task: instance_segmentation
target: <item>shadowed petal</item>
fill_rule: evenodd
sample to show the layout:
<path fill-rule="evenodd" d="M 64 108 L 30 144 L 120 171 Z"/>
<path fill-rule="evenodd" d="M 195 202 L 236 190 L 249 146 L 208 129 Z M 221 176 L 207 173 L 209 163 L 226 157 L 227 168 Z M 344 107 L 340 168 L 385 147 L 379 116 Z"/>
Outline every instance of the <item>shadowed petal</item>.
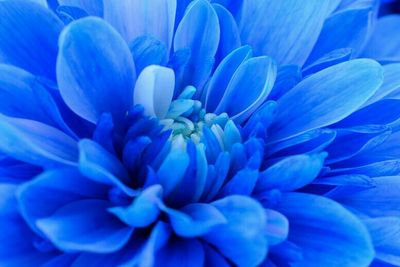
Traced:
<path fill-rule="evenodd" d="M 92 15 L 102 17 L 103 15 L 103 0 L 58 0 L 59 4 L 62 5 L 69 6 L 78 7 L 84 10 L 90 15 Z"/>

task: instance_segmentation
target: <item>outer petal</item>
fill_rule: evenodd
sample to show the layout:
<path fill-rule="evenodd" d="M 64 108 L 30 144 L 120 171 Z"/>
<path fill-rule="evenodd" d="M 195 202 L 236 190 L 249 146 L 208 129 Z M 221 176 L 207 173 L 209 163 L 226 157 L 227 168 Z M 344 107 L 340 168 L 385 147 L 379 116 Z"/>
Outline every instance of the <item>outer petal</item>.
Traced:
<path fill-rule="evenodd" d="M 289 240 L 298 246 L 302 251 L 303 259 L 292 266 L 305 266 L 309 267 L 316 266 L 368 266 L 371 262 L 374 256 L 373 246 L 365 226 L 352 214 L 334 201 L 318 196 L 299 193 L 284 193 L 277 210 L 283 213 L 290 221 L 289 236 Z"/>
<path fill-rule="evenodd" d="M 217 51 L 220 37 L 220 29 L 218 21 L 218 17 L 215 11 L 207 0 L 196 0 L 190 4 L 176 31 L 174 42 L 174 52 L 190 49 L 190 56 L 189 61 L 181 72 L 182 77 L 180 83 L 181 86 L 192 85 L 200 89 L 202 88 L 211 72 L 214 62 L 214 57 Z"/>
<path fill-rule="evenodd" d="M 110 112 L 118 122 L 131 107 L 133 98 L 133 90 L 135 79 L 135 70 L 133 61 L 128 47 L 118 33 L 102 20 L 95 18 L 86 18 L 70 23 L 62 34 L 59 41 L 60 51 L 57 62 L 57 79 L 61 94 L 65 102 L 75 113 L 88 120 L 95 123 L 103 112 Z"/>
<path fill-rule="evenodd" d="M 55 81 L 55 70 L 57 51 L 57 40 L 60 32 L 63 26 L 62 22 L 49 10 L 39 4 L 29 1 L 19 0 L 13 1 L 0 1 L 0 35 L 3 37 L 0 43 L 0 62 L 17 66 L 30 72 L 36 75 L 45 76 Z"/>
<path fill-rule="evenodd" d="M 135 86 L 134 95 L 134 105 L 138 104 L 142 105 L 145 109 L 146 115 L 159 117 L 159 119 L 163 119 L 167 113 L 171 103 L 174 92 L 175 84 L 175 76 L 173 70 L 163 67 L 153 65 L 144 69 L 139 76 Z"/>
<path fill-rule="evenodd" d="M 268 168 L 263 172 L 261 173 L 255 189 L 256 192 L 261 192 L 272 189 L 278 189 L 284 191 L 290 191 L 298 189 L 308 184 L 315 179 L 320 172 L 327 154 L 325 153 L 319 153 L 321 154 L 302 155 L 298 155 L 290 157 L 287 157 Z"/>
<path fill-rule="evenodd" d="M 23 119 L 10 118 L 0 114 L 0 151 L 9 156 L 31 164 L 50 167 L 61 164 L 70 165 L 75 165 L 77 158 L 77 145 L 76 141 L 64 133 L 54 128 L 35 121 Z"/>
<path fill-rule="evenodd" d="M 400 51 L 398 48 L 400 44 L 400 36 L 392 33 L 397 32 L 400 21 L 400 15 L 388 15 L 390 16 L 385 16 L 379 19 L 375 27 L 375 29 L 362 55 L 362 56 L 384 61 L 385 60 L 396 60 L 396 61 L 400 59 Z"/>
<path fill-rule="evenodd" d="M 90 15 L 92 15 L 102 17 L 103 15 L 103 0 L 58 0 L 59 4 L 61 5 L 78 7 L 84 10 Z"/>
<path fill-rule="evenodd" d="M 372 27 L 372 20 L 374 19 L 373 8 L 372 6 L 361 9 L 351 9 L 338 12 L 333 15 L 326 20 L 318 40 L 307 62 L 311 62 L 329 52 L 341 48 L 354 48 L 355 54 L 359 54 L 370 34 L 370 31 Z"/>
<path fill-rule="evenodd" d="M 240 14 L 238 16 L 240 30 L 243 44 L 249 44 L 254 48 L 256 55 L 268 55 L 275 59 L 278 64 L 294 64 L 301 65 L 305 62 L 315 43 L 322 28 L 324 20 L 334 9 L 340 1 L 334 0 L 329 0 L 319 1 L 318 4 L 311 2 L 306 3 L 300 0 L 276 1 L 268 1 L 244 0 Z"/>
<path fill-rule="evenodd" d="M 382 69 L 380 65 L 374 61 L 366 59 L 359 59 L 336 65 L 321 71 L 307 78 L 302 81 L 284 96 L 278 100 L 278 111 L 274 122 L 270 128 L 270 141 L 276 141 L 286 139 L 310 130 L 326 126 L 341 120 L 349 115 L 356 110 L 369 98 L 375 93 L 382 83 L 383 77 Z"/>
<path fill-rule="evenodd" d="M 217 226 L 212 232 L 205 236 L 205 240 L 214 245 L 224 256 L 228 258 L 234 263 L 240 266 L 255 266 L 261 263 L 266 255 L 268 247 L 267 242 L 267 236 L 265 232 L 266 222 L 267 218 L 263 208 L 259 203 L 252 199 L 247 197 L 233 195 L 212 203 L 225 217 L 229 222 L 225 225 Z"/>
<path fill-rule="evenodd" d="M 58 210 L 51 216 L 37 221 L 37 225 L 50 240 L 60 249 L 72 251 L 83 251 L 99 253 L 108 253 L 117 251 L 126 244 L 130 237 L 133 229 L 123 224 L 113 215 L 106 210 L 109 206 L 108 201 L 98 200 L 81 200 L 66 205 Z"/>

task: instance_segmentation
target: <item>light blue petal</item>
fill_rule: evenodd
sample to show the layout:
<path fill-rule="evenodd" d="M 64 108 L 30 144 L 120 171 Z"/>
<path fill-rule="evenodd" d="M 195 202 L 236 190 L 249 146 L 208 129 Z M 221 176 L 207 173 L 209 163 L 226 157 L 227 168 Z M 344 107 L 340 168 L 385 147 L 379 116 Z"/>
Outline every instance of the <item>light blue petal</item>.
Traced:
<path fill-rule="evenodd" d="M 188 85 L 194 85 L 198 90 L 198 95 L 201 95 L 201 90 L 211 72 L 214 62 L 214 57 L 217 51 L 220 37 L 220 29 L 217 15 L 211 4 L 205 0 L 196 0 L 189 5 L 184 16 L 179 24 L 174 37 L 174 52 L 190 49 L 190 55 L 189 62 L 179 71 L 183 73 L 176 76 L 180 77 L 182 74 L 182 79 L 177 83 L 182 87 Z"/>
<path fill-rule="evenodd" d="M 398 193 L 400 189 L 400 180 L 398 176 L 389 176 L 385 177 L 374 177 L 375 187 L 356 190 L 350 194 L 348 194 L 346 187 L 339 188 L 332 192 L 329 196 L 341 203 L 349 206 L 369 216 L 375 217 L 386 216 L 400 216 L 400 211 L 398 208 L 400 204 L 400 197 Z"/>
<path fill-rule="evenodd" d="M 160 66 L 152 65 L 145 68 L 140 74 L 136 82 L 134 93 L 134 104 L 143 106 L 145 110 L 145 114 L 149 116 L 154 116 L 160 119 L 164 118 L 169 110 L 174 92 L 175 84 L 175 76 L 173 70 Z"/>
<path fill-rule="evenodd" d="M 324 197 L 300 193 L 284 193 L 282 197 L 281 201 L 276 209 L 287 217 L 290 222 L 289 231 L 289 240 L 299 247 L 302 251 L 303 259 L 292 266 L 316 267 L 325 266 L 368 266 L 374 258 L 374 249 L 367 230 L 363 224 L 351 213 L 337 203 Z"/>
<path fill-rule="evenodd" d="M 303 80 L 291 90 L 283 97 L 278 100 L 278 111 L 274 122 L 270 128 L 270 142 L 274 142 L 292 137 L 310 130 L 326 126 L 341 120 L 349 115 L 356 110 L 377 91 L 381 84 L 383 79 L 382 67 L 374 61 L 367 59 L 358 59 L 339 64 L 323 70 Z"/>
<path fill-rule="evenodd" d="M 69 136 L 53 127 L 35 121 L 23 119 L 11 118 L 0 114 L 0 151 L 5 154 L 16 159 L 35 165 L 51 167 L 57 165 L 76 165 L 78 153 L 76 141 Z"/>
<path fill-rule="evenodd" d="M 317 72 L 334 65 L 350 60 L 353 56 L 354 50 L 350 48 L 340 48 L 342 49 L 337 49 L 325 54 L 321 57 L 317 59 L 309 65 L 303 69 L 303 75 L 306 76 Z"/>
<path fill-rule="evenodd" d="M 36 3 L 22 0 L 15 1 L 1 1 L 0 4 L 0 35 L 7 38 L 2 38 L 0 45 L 0 62 L 17 66 L 30 72 L 35 75 L 44 76 L 55 81 L 55 71 L 57 52 L 57 42 L 59 34 L 63 26 L 62 22 L 48 9 Z"/>
<path fill-rule="evenodd" d="M 59 43 L 60 50 L 57 62 L 57 79 L 60 91 L 63 98 L 66 103 L 75 113 L 91 122 L 96 123 L 100 116 L 104 112 L 108 112 L 112 114 L 117 122 L 121 120 L 132 105 L 133 99 L 133 90 L 135 79 L 135 67 L 128 47 L 116 31 L 104 21 L 97 18 L 90 17 L 73 22 L 67 26 L 61 35 Z"/>
<path fill-rule="evenodd" d="M 124 165 L 112 154 L 95 142 L 88 139 L 84 139 L 79 142 L 79 170 L 84 176 L 92 180 L 106 185 L 115 186 L 121 190 L 126 194 L 131 196 L 136 195 L 136 191 L 127 186 L 132 182 L 129 177 L 129 175 Z"/>
<path fill-rule="evenodd" d="M 268 238 L 268 242 L 271 246 L 276 245 L 282 242 L 287 239 L 289 230 L 289 222 L 287 218 L 285 216 L 278 212 L 274 210 L 268 209 L 266 209 L 267 221 L 267 227 L 266 227 Z"/>
<path fill-rule="evenodd" d="M 207 91 L 205 103 L 205 107 L 208 112 L 214 112 L 221 100 L 232 77 L 237 70 L 240 65 L 251 57 L 252 52 L 250 46 L 243 46 L 231 52 L 218 66 L 210 80 L 209 84 L 207 87 Z"/>
<path fill-rule="evenodd" d="M 400 20 L 400 15 L 389 15 L 381 18 L 376 22 L 375 28 L 369 41 L 362 55 L 363 57 L 374 58 L 378 60 L 400 60 L 400 51 L 398 48 L 400 44 L 400 35 L 395 35 L 392 33 L 397 31 Z"/>
<path fill-rule="evenodd" d="M 325 153 L 319 153 L 321 154 L 297 155 L 285 158 L 265 170 L 261 173 L 256 185 L 255 192 L 261 193 L 264 191 L 272 189 L 278 189 L 284 191 L 290 191 L 298 189 L 308 184 L 314 180 L 320 172 L 327 154 Z"/>
<path fill-rule="evenodd" d="M 24 218 L 29 224 L 32 229 L 40 233 L 36 226 L 36 222 L 37 220 L 51 215 L 59 208 L 71 202 L 87 198 L 95 198 L 99 199 L 103 198 L 107 198 L 107 187 L 101 184 L 95 183 L 80 175 L 78 171 L 74 169 L 58 169 L 51 171 L 47 171 L 38 176 L 34 179 L 22 185 L 18 191 L 18 200 L 21 212 Z"/>
<path fill-rule="evenodd" d="M 180 210 L 176 210 L 163 206 L 160 207 L 163 211 L 167 213 L 172 227 L 176 235 L 186 238 L 192 238 L 202 236 L 207 234 L 217 227 L 227 223 L 226 219 L 218 209 L 213 206 L 209 204 L 196 203 L 194 204 L 190 204 L 184 207 Z"/>
<path fill-rule="evenodd" d="M 335 9 L 339 2 L 336 0 L 320 1 L 318 4 L 310 3 L 305 4 L 302 0 L 277 1 L 272 2 L 252 0 L 244 0 L 241 11 L 238 16 L 238 23 L 243 44 L 250 44 L 253 48 L 256 55 L 268 55 L 275 59 L 279 65 L 292 64 L 303 65 L 316 42 L 323 25 L 325 18 Z"/>
<path fill-rule="evenodd" d="M 59 4 L 62 5 L 69 6 L 78 7 L 84 10 L 90 15 L 92 15 L 102 17 L 103 15 L 103 0 L 58 0 Z"/>
<path fill-rule="evenodd" d="M 225 217 L 228 222 L 226 225 L 221 225 L 217 227 L 203 238 L 217 248 L 225 257 L 229 259 L 235 264 L 241 266 L 256 266 L 262 262 L 267 254 L 268 247 L 267 236 L 265 231 L 267 218 L 263 207 L 256 201 L 248 197 L 242 196 L 237 196 L 233 195 L 212 203 Z"/>
<path fill-rule="evenodd" d="M 373 12 L 374 11 L 373 6 L 360 9 L 351 9 L 337 12 L 328 18 L 326 20 L 317 42 L 311 54 L 308 59 L 308 62 L 312 62 L 325 54 L 337 49 L 344 48 L 352 48 L 357 56 L 361 51 L 370 35 L 373 24 L 373 20 L 375 19 Z"/>
<path fill-rule="evenodd" d="M 220 196 L 239 195 L 250 195 L 253 191 L 256 185 L 257 180 L 259 177 L 259 171 L 257 170 L 252 169 L 248 168 L 245 168 L 234 175 L 231 180 L 230 180 L 225 184 L 221 190 L 220 195 Z"/>
<path fill-rule="evenodd" d="M 89 16 L 87 12 L 84 10 L 78 7 L 70 6 L 66 6 L 62 5 L 57 7 L 56 12 L 59 17 L 64 23 L 66 25 L 70 23 L 75 20 L 76 20 Z"/>
<path fill-rule="evenodd" d="M 220 102 L 215 111 L 217 113 L 226 112 L 235 122 L 240 123 L 246 120 L 266 99 L 271 90 L 276 78 L 276 64 L 268 57 L 257 57 L 248 60 L 239 66 L 233 75 Z"/>
<path fill-rule="evenodd" d="M 141 73 L 144 68 L 151 65 L 159 65 L 163 66 L 167 63 L 169 52 L 167 49 L 166 45 L 162 42 L 153 37 L 149 36 L 142 36 L 137 38 L 129 45 L 136 67 L 137 73 Z"/>
<path fill-rule="evenodd" d="M 396 63 L 392 64 L 388 64 L 383 66 L 384 76 L 383 84 L 382 85 L 376 93 L 369 99 L 365 105 L 368 105 L 373 103 L 385 97 L 398 99 L 400 98 L 396 97 L 400 88 L 400 76 L 398 75 L 400 71 L 400 63 Z"/>
<path fill-rule="evenodd" d="M 135 40 L 138 36 L 146 35 L 154 37 L 163 42 L 167 47 L 167 52 L 169 52 L 171 48 L 172 39 L 174 31 L 175 16 L 176 12 L 177 0 L 154 0 L 150 1 L 136 0 L 121 0 L 117 1 L 113 0 L 104 0 L 104 17 L 110 24 L 114 26 L 117 30 L 124 38 L 128 42 Z"/>
<path fill-rule="evenodd" d="M 328 129 L 315 129 L 289 139 L 276 143 L 269 145 L 266 150 L 267 153 L 276 157 L 280 157 L 290 155 L 320 152 L 333 142 L 336 136 L 336 131 Z"/>
<path fill-rule="evenodd" d="M 158 182 L 162 187 L 164 191 L 164 196 L 166 197 L 173 192 L 182 180 L 189 164 L 189 156 L 184 152 L 177 150 L 169 153 L 158 170 L 157 173 L 157 178 Z"/>
<path fill-rule="evenodd" d="M 374 187 L 375 185 L 374 179 L 364 175 L 350 174 L 348 175 L 343 175 L 327 177 L 318 178 L 311 183 L 314 184 L 325 185 L 344 186 L 350 186 L 363 187 L 367 188 Z"/>
<path fill-rule="evenodd" d="M 117 251 L 123 247 L 128 241 L 132 233 L 133 229 L 123 224 L 113 215 L 106 210 L 110 205 L 106 200 L 83 200 L 70 203 L 59 209 L 55 213 L 49 217 L 37 220 L 37 227 L 51 240 L 53 244 L 63 250 L 72 251 L 84 251 L 98 253 L 109 253 Z"/>
<path fill-rule="evenodd" d="M 216 63 L 218 63 L 234 50 L 240 47 L 241 43 L 238 27 L 234 18 L 230 12 L 224 7 L 218 4 L 213 4 L 213 7 L 216 12 L 217 13 L 220 27 L 220 40 L 216 56 Z"/>
<path fill-rule="evenodd" d="M 371 235 L 376 251 L 376 258 L 387 263 L 392 264 L 395 266 L 398 266 L 400 262 L 400 218 L 396 217 L 380 217 L 382 218 L 371 219 L 367 219 L 363 221 L 366 225 Z"/>
<path fill-rule="evenodd" d="M 158 207 L 158 203 L 162 197 L 162 189 L 160 185 L 155 185 L 145 189 L 135 200 L 134 200 L 132 204 L 126 207 L 114 207 L 109 209 L 109 211 L 117 216 L 120 220 L 129 225 L 136 228 L 136 227 L 141 228 L 146 227 L 153 223 L 157 218 L 159 216 L 160 210 Z"/>

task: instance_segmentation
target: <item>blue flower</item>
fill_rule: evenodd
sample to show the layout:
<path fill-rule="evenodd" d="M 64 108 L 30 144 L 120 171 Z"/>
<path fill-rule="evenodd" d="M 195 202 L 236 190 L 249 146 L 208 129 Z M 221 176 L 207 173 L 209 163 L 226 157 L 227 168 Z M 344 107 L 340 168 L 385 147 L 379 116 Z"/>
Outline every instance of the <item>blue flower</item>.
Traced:
<path fill-rule="evenodd" d="M 54 1 L 32 0 L 2 0 L 0 4 L 0 209 L 0 266 L 363 266 L 400 266 L 400 152 L 399 148 L 400 90 L 399 35 L 395 33 L 400 17 L 395 14 L 377 19 L 378 1 L 322 0 L 317 3 L 298 0 L 273 1 L 251 0 L 182 0 L 64 0 Z"/>

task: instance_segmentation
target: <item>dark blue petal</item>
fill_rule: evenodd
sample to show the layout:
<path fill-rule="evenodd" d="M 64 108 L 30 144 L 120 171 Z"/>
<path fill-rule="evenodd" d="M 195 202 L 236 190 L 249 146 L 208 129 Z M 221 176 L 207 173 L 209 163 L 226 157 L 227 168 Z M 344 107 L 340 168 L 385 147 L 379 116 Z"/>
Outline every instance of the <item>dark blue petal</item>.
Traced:
<path fill-rule="evenodd" d="M 150 65 L 159 65 L 163 66 L 166 65 L 168 56 L 170 51 L 167 51 L 166 45 L 162 42 L 153 37 L 149 36 L 142 36 L 137 38 L 129 45 L 136 67 L 137 73 L 141 73 L 144 68 Z"/>
<path fill-rule="evenodd" d="M 350 174 L 348 175 L 343 175 L 326 177 L 318 178 L 311 183 L 314 184 L 324 185 L 345 186 L 349 186 L 364 187 L 368 188 L 370 187 L 374 187 L 375 185 L 374 179 L 364 175 Z"/>
<path fill-rule="evenodd" d="M 62 5 L 57 7 L 56 12 L 57 14 L 60 18 L 66 25 L 70 23 L 75 20 L 89 16 L 87 12 L 84 10 L 78 7 L 72 6 L 64 6 Z"/>
<path fill-rule="evenodd" d="M 115 27 L 128 43 L 131 42 L 140 36 L 146 35 L 154 37 L 162 42 L 166 45 L 168 54 L 170 51 L 174 29 L 177 0 L 163 0 L 141 1 L 122 0 L 118 1 L 110 0 L 104 0 L 104 17 L 109 23 Z"/>
<path fill-rule="evenodd" d="M 210 246 L 204 243 L 203 245 L 205 250 L 205 259 L 204 266 L 212 266 L 225 267 L 229 267 L 231 266 L 223 256 L 213 248 Z"/>
<path fill-rule="evenodd" d="M 290 220 L 289 236 L 289 240 L 299 247 L 302 251 L 303 257 L 301 261 L 295 263 L 294 266 L 305 266 L 309 267 L 314 266 L 368 266 L 373 259 L 374 255 L 373 246 L 366 228 L 354 215 L 332 200 L 322 197 L 313 195 L 298 193 L 284 193 L 277 210 L 286 216 Z"/>
<path fill-rule="evenodd" d="M 260 177 L 256 185 L 255 192 L 261 193 L 264 191 L 272 189 L 278 189 L 284 191 L 290 191 L 298 189 L 308 184 L 315 179 L 320 172 L 327 154 L 325 153 L 319 153 L 321 154 L 302 155 L 298 155 L 285 158 L 260 173 Z"/>
<path fill-rule="evenodd" d="M 205 108 L 210 112 L 214 112 L 223 97 L 227 87 L 232 78 L 234 74 L 237 70 L 240 65 L 251 57 L 252 52 L 250 46 L 243 46 L 233 51 L 226 57 L 223 60 L 219 65 L 211 78 L 207 87 L 207 91 L 205 103 Z"/>
<path fill-rule="evenodd" d="M 350 174 L 361 174 L 373 177 L 389 175 L 396 175 L 400 173 L 400 159 L 392 159 L 390 160 L 386 160 L 375 162 L 360 166 L 345 167 L 341 168 L 334 169 L 330 172 L 335 175 Z"/>
<path fill-rule="evenodd" d="M 400 35 L 394 35 L 393 33 L 397 31 L 400 20 L 400 15 L 390 15 L 380 18 L 377 22 L 375 28 L 369 41 L 362 55 L 364 57 L 374 58 L 378 60 L 396 60 L 396 61 L 400 59 L 400 51 L 398 48 L 400 44 Z"/>
<path fill-rule="evenodd" d="M 384 99 L 373 103 L 363 108 L 358 110 L 343 120 L 333 125 L 332 127 L 337 128 L 343 128 L 359 126 L 366 125 L 387 125 L 392 123 L 396 121 L 400 118 L 400 100 L 394 99 Z"/>
<path fill-rule="evenodd" d="M 60 50 L 57 62 L 57 79 L 61 94 L 67 105 L 77 114 L 91 122 L 96 123 L 103 112 L 108 112 L 112 114 L 117 123 L 121 120 L 132 105 L 133 99 L 133 90 L 135 79 L 135 67 L 128 47 L 124 41 L 114 29 L 99 18 L 86 18 L 73 22 L 67 26 L 60 37 Z"/>
<path fill-rule="evenodd" d="M 160 185 L 155 185 L 145 189 L 133 202 L 130 206 L 124 207 L 114 207 L 109 209 L 109 211 L 117 216 L 120 220 L 129 225 L 133 227 L 140 227 L 138 228 L 146 227 L 153 223 L 157 218 L 159 216 L 160 210 L 158 207 L 158 203 L 162 197 L 162 189 Z"/>
<path fill-rule="evenodd" d="M 324 26 L 320 34 L 317 42 L 308 60 L 310 63 L 327 53 L 340 48 L 352 48 L 357 56 L 361 51 L 370 35 L 373 19 L 374 21 L 373 6 L 360 9 L 351 9 L 338 12 L 326 19 Z"/>
<path fill-rule="evenodd" d="M 3 183 L 0 186 L 0 227 L 1 231 L 0 236 L 0 265 L 9 267 L 32 266 L 40 266 L 47 260 L 57 255 L 54 253 L 47 253 L 38 251 L 34 246 L 35 238 L 34 234 L 19 215 L 17 204 L 15 197 L 17 186 Z"/>
<path fill-rule="evenodd" d="M 392 264 L 395 266 L 398 266 L 400 259 L 400 218 L 396 217 L 380 217 L 382 218 L 371 219 L 367 219 L 363 221 L 366 225 L 371 235 L 376 251 L 376 258 L 387 263 Z"/>
<path fill-rule="evenodd" d="M 268 99 L 272 99 L 274 100 L 278 99 L 288 92 L 291 89 L 302 79 L 302 73 L 300 67 L 296 65 L 285 65 L 280 67 L 279 66 L 277 73 L 277 77 L 273 88 L 269 96 L 268 95 Z"/>
<path fill-rule="evenodd" d="M 17 66 L 30 72 L 35 75 L 44 76 L 55 81 L 55 74 L 57 51 L 57 42 L 59 34 L 64 24 L 48 9 L 36 3 L 30 1 L 20 0 L 14 1 L 1 1 L 0 4 L 0 35 L 7 38 L 2 38 L 0 45 L 0 62 Z"/>
<path fill-rule="evenodd" d="M 339 64 L 323 70 L 307 78 L 302 81 L 285 95 L 278 100 L 278 111 L 274 122 L 270 128 L 270 139 L 275 142 L 286 139 L 313 129 L 319 128 L 337 122 L 349 115 L 356 110 L 377 91 L 381 84 L 383 79 L 382 67 L 374 61 L 367 59 L 358 59 Z"/>
<path fill-rule="evenodd" d="M 176 266 L 185 267 L 204 267 L 204 248 L 201 242 L 196 239 L 172 239 L 163 249 L 158 252 L 155 258 L 155 262 L 154 266 L 173 267 L 178 267 Z"/>
<path fill-rule="evenodd" d="M 220 196 L 239 195 L 250 195 L 253 191 L 256 185 L 256 182 L 259 177 L 259 171 L 253 169 L 247 168 L 244 169 L 236 173 L 234 177 L 225 184 L 221 190 L 220 195 Z"/>
<path fill-rule="evenodd" d="M 400 216 L 400 211 L 398 208 L 400 204 L 400 196 L 398 193 L 400 189 L 400 180 L 398 176 L 389 176 L 385 177 L 374 177 L 375 187 L 356 190 L 349 195 L 346 187 L 339 187 L 328 196 L 343 204 L 347 205 L 369 216 L 375 217 L 386 216 Z"/>
<path fill-rule="evenodd" d="M 236 122 L 240 123 L 246 120 L 266 99 L 271 90 L 276 78 L 276 64 L 268 57 L 256 57 L 248 60 L 241 64 L 234 73 L 228 84 L 225 92 L 220 102 L 215 111 L 217 113 L 225 112 Z"/>
<path fill-rule="evenodd" d="M 180 86 L 191 85 L 195 86 L 198 90 L 198 95 L 201 95 L 201 90 L 211 72 L 214 62 L 214 57 L 217 51 L 220 37 L 220 29 L 218 21 L 218 17 L 215 11 L 207 0 L 196 0 L 191 3 L 187 9 L 185 14 L 176 31 L 174 39 L 174 50 L 175 52 L 188 49 L 191 51 L 190 59 L 182 71 L 182 80 L 177 81 Z"/>
<path fill-rule="evenodd" d="M 269 1 L 245 0 L 238 16 L 238 23 L 241 34 L 243 44 L 250 44 L 254 49 L 256 55 L 268 55 L 275 59 L 278 64 L 296 64 L 301 66 L 304 63 L 316 42 L 323 25 L 324 19 L 335 9 L 339 2 L 335 0 L 331 1 L 322 1 L 318 4 L 310 3 L 305 4 L 304 1 L 298 0 L 267 2 Z"/>
<path fill-rule="evenodd" d="M 261 263 L 264 259 L 267 253 L 268 247 L 267 236 L 265 231 L 267 218 L 263 207 L 257 202 L 249 197 L 241 196 L 230 196 L 212 203 L 225 217 L 228 222 L 226 225 L 220 225 L 204 237 L 205 240 L 215 246 L 221 253 L 235 264 L 241 266 L 255 266 Z"/>
<path fill-rule="evenodd" d="M 213 4 L 213 7 L 217 13 L 220 27 L 220 41 L 217 52 L 216 57 L 216 63 L 218 63 L 224 58 L 231 52 L 239 47 L 241 43 L 239 31 L 234 18 L 230 12 L 224 7 L 218 4 Z"/>
<path fill-rule="evenodd" d="M 51 166 L 63 164 L 68 165 L 76 165 L 78 153 L 76 141 L 64 133 L 52 127 L 35 121 L 23 119 L 11 118 L 0 114 L 0 136 L 2 141 L 0 143 L 0 151 L 9 156 L 22 161 L 36 165 L 51 167 Z"/>
<path fill-rule="evenodd" d="M 63 250 L 72 251 L 84 251 L 98 253 L 108 253 L 117 251 L 127 243 L 132 233 L 133 229 L 123 224 L 113 215 L 106 210 L 110 207 L 108 201 L 94 200 L 84 200 L 73 202 L 62 207 L 49 217 L 37 220 L 37 227 L 58 247 Z"/>
<path fill-rule="evenodd" d="M 102 17 L 103 15 L 103 1 L 101 0 L 58 0 L 59 4 L 62 5 L 69 6 L 78 7 L 84 10 L 90 15 L 92 15 Z"/>
<path fill-rule="evenodd" d="M 107 188 L 100 184 L 95 183 L 81 176 L 77 170 L 73 169 L 61 169 L 57 170 L 44 172 L 33 180 L 26 183 L 18 190 L 18 199 L 22 215 L 30 225 L 32 229 L 39 232 L 36 226 L 36 222 L 37 220 L 51 215 L 59 208 L 71 202 L 88 198 L 107 198 Z"/>

